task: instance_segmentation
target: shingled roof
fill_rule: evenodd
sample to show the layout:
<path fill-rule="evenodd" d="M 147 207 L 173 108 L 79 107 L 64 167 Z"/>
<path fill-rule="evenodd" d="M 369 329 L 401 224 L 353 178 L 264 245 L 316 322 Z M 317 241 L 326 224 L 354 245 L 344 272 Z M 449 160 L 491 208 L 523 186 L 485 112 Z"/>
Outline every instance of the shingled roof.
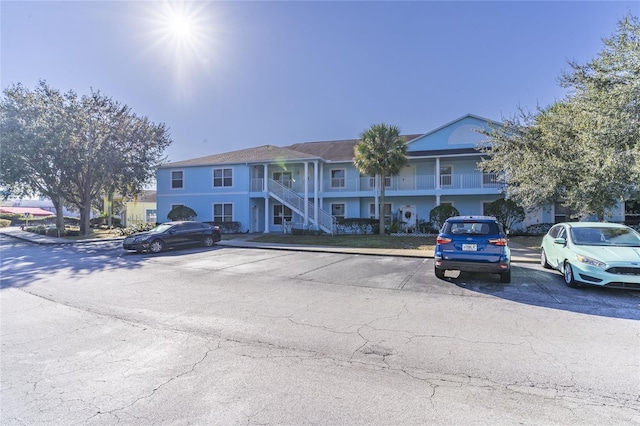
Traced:
<path fill-rule="evenodd" d="M 305 159 L 310 160 L 319 159 L 318 157 L 302 152 L 297 151 L 284 147 L 278 147 L 271 145 L 262 146 L 250 148 L 218 154 L 165 164 L 160 167 L 173 167 L 200 166 L 222 164 L 227 164 L 250 163 L 289 160 L 301 160 Z"/>
<path fill-rule="evenodd" d="M 337 161 L 352 161 L 354 154 L 354 148 L 359 139 L 346 140 L 311 142 L 299 143 L 284 147 L 278 147 L 271 145 L 267 145 L 234 151 L 165 164 L 160 168 L 177 167 L 200 166 L 223 164 L 254 163 L 271 162 L 287 160 L 314 160 Z M 423 134 L 414 134 L 412 135 L 402 135 L 403 139 L 408 142 Z"/>

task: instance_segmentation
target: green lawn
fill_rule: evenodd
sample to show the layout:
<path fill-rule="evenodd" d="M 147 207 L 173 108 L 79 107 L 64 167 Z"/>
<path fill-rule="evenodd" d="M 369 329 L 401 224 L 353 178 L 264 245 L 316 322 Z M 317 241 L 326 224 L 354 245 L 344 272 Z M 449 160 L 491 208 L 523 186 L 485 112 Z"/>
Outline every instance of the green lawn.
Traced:
<path fill-rule="evenodd" d="M 316 236 L 310 235 L 297 235 L 277 233 L 252 234 L 247 241 L 270 243 L 296 244 L 307 245 L 365 248 L 411 249 L 424 250 L 433 250 L 435 245 L 435 236 L 428 237 L 363 235 L 339 235 L 335 236 L 325 235 Z M 542 236 L 515 236 L 510 238 L 510 241 L 533 249 L 539 249 Z M 70 240 L 82 240 L 88 238 L 112 238 L 117 237 L 121 235 L 111 230 L 92 229 L 91 235 L 87 237 L 65 237 Z M 238 235 L 230 234 L 223 234 L 223 240 L 230 240 L 238 237 Z"/>
<path fill-rule="evenodd" d="M 335 236 L 323 235 L 319 236 L 305 235 L 297 235 L 274 233 L 257 235 L 249 240 L 256 242 L 294 244 L 347 247 L 376 248 L 403 249 L 433 250 L 435 244 L 435 237 L 386 236 L 372 235 L 341 235 Z M 538 236 L 527 236 L 525 237 L 518 236 L 510 238 L 510 241 L 533 249 L 539 249 L 542 237 Z M 232 239 L 232 236 L 222 236 L 226 239 Z"/>

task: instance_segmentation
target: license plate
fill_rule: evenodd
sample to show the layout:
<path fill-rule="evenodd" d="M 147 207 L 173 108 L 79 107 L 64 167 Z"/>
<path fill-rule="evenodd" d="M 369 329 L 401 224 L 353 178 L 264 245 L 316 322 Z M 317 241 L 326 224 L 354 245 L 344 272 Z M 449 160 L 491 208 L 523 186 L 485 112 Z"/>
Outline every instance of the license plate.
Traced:
<path fill-rule="evenodd" d="M 477 244 L 463 244 L 462 246 L 462 250 L 465 251 L 477 251 Z"/>

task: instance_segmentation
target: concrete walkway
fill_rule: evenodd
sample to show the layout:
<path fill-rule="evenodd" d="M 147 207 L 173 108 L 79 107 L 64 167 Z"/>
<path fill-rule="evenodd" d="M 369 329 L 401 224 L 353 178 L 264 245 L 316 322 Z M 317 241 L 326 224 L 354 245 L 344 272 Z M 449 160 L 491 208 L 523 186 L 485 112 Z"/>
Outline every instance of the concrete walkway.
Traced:
<path fill-rule="evenodd" d="M 254 242 L 250 240 L 257 234 L 238 234 L 232 236 L 228 235 L 221 241 L 217 245 L 233 247 L 279 250 L 293 250 L 315 252 L 323 252 L 353 254 L 387 256 L 422 258 L 433 258 L 433 250 L 370 248 L 359 248 L 290 244 Z M 93 242 L 122 241 L 124 237 L 78 240 L 69 240 L 62 238 L 50 237 L 23 231 L 17 227 L 0 228 L 0 234 L 19 239 L 39 244 L 79 244 Z M 514 243 L 510 243 L 512 262 L 539 263 L 539 251 Z"/>

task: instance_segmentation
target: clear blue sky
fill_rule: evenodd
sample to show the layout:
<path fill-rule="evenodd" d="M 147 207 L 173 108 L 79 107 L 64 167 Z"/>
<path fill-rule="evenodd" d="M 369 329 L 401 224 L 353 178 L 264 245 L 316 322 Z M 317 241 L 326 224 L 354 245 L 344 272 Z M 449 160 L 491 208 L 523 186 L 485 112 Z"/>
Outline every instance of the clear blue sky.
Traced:
<path fill-rule="evenodd" d="M 570 59 L 585 63 L 603 49 L 602 38 L 612 35 L 618 21 L 628 13 L 640 15 L 640 2 L 481 2 L 301 2 L 201 2 L 183 3 L 116 1 L 1 1 L 1 88 L 19 82 L 33 89 L 40 78 L 59 90 L 88 94 L 93 88 L 133 108 L 134 113 L 169 126 L 173 143 L 166 153 L 170 162 L 266 144 L 285 145 L 301 142 L 355 138 L 373 123 L 385 122 L 399 126 L 403 133 L 424 133 L 469 113 L 496 120 L 512 116 L 520 106 L 530 109 L 546 106 L 565 95 L 557 80 Z M 184 27 L 170 27 L 171 17 L 186 15 Z"/>

